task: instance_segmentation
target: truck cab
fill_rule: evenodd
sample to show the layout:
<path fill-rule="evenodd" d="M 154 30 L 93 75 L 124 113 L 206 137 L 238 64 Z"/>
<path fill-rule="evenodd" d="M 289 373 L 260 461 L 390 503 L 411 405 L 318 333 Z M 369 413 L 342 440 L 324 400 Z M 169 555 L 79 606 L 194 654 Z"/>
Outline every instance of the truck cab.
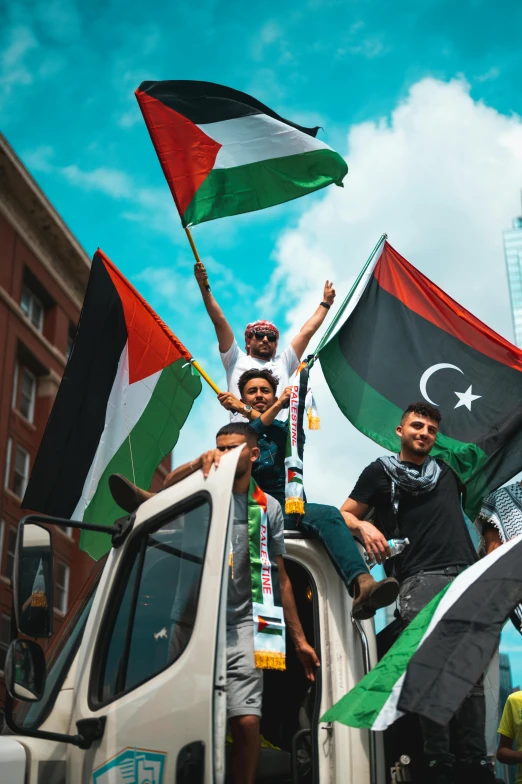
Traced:
<path fill-rule="evenodd" d="M 107 555 L 97 563 L 61 630 L 44 657 L 38 644 L 26 638 L 43 636 L 31 622 L 45 630 L 45 608 L 53 605 L 45 575 L 52 574 L 52 518 L 45 518 L 45 528 L 31 515 L 20 523 L 14 578 L 17 631 L 28 636 L 11 642 L 5 674 L 10 694 L 6 706 L 7 728 L 0 739 L 0 766 L 10 784 L 221 784 L 230 780 L 227 770 L 226 670 L 225 651 L 229 540 L 233 514 L 232 488 L 238 451 L 225 456 L 205 480 L 200 471 L 148 500 L 117 530 Z M 351 599 L 320 543 L 286 531 L 286 564 L 304 631 L 322 661 L 313 685 L 307 680 L 291 644 L 287 645 L 287 671 L 265 671 L 261 755 L 256 781 L 265 784 L 383 784 L 388 783 L 380 734 L 319 722 L 321 715 L 356 683 L 377 660 L 373 621 L 351 622 Z"/>

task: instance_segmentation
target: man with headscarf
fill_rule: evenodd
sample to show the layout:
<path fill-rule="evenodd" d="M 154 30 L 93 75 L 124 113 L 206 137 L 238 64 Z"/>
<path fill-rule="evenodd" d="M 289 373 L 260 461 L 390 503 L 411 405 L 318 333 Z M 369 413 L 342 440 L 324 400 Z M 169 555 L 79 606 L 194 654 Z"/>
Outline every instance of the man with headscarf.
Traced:
<path fill-rule="evenodd" d="M 479 555 L 487 555 L 498 547 L 522 533 L 522 482 L 517 482 L 498 489 L 484 498 L 480 511 L 475 521 L 475 526 L 480 537 Z M 517 630 L 522 634 L 522 605 L 518 605 L 511 615 L 511 619 Z"/>
<path fill-rule="evenodd" d="M 210 290 L 208 283 L 208 274 L 203 264 L 196 264 L 194 268 L 195 276 L 202 294 L 204 304 L 216 331 L 221 359 L 226 371 L 228 390 L 239 399 L 238 379 L 244 372 L 253 368 L 271 370 L 279 380 L 277 395 L 279 396 L 290 383 L 290 379 L 297 369 L 310 340 L 322 324 L 335 298 L 333 283 L 327 280 L 324 287 L 323 298 L 315 312 L 301 328 L 288 347 L 278 354 L 279 329 L 268 320 L 256 320 L 248 324 L 245 331 L 245 351 L 241 349 L 225 316 Z M 231 412 L 231 421 L 246 421 L 244 417 L 235 412 Z M 277 418 L 283 420 L 287 419 L 287 411 L 281 411 Z"/>

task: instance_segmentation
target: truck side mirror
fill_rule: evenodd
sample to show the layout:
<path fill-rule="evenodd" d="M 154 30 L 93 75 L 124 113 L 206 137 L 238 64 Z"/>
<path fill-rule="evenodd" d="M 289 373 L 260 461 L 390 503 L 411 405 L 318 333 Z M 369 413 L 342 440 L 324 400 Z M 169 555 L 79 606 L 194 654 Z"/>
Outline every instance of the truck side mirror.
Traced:
<path fill-rule="evenodd" d="M 22 521 L 19 525 L 16 545 L 13 581 L 15 615 L 17 627 L 20 633 L 32 638 L 43 638 L 52 636 L 53 618 L 53 583 L 54 571 L 51 533 L 42 526 Z"/>
<path fill-rule="evenodd" d="M 46 664 L 44 654 L 38 643 L 30 640 L 17 639 L 11 642 L 6 658 L 5 669 L 5 677 L 6 687 L 10 696 L 14 699 L 31 702 L 39 701 L 43 694 L 46 681 Z"/>

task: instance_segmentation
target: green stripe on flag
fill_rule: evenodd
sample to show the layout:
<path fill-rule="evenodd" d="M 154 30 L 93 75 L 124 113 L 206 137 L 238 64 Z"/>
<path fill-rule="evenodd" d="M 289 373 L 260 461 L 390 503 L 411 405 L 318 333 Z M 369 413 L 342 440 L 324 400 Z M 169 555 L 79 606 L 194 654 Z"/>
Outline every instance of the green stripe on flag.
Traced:
<path fill-rule="evenodd" d="M 347 164 L 339 154 L 329 149 L 320 149 L 300 154 L 269 159 L 254 163 L 236 167 L 212 170 L 197 191 L 182 217 L 183 226 L 191 226 L 206 221 L 262 209 L 295 199 L 334 183 L 342 187 L 342 181 L 348 170 Z"/>
<path fill-rule="evenodd" d="M 416 616 L 381 660 L 351 691 L 329 709 L 319 721 L 324 722 L 338 721 L 348 726 L 371 729 L 386 704 L 395 685 L 405 672 L 409 661 L 416 651 L 426 632 L 437 607 L 451 584 L 450 583 Z"/>
<path fill-rule="evenodd" d="M 171 452 L 174 447 L 195 399 L 201 391 L 201 380 L 199 376 L 194 376 L 185 358 L 181 358 L 163 370 L 157 382 L 152 395 L 142 415 L 130 433 L 136 485 L 148 489 L 155 471 L 162 459 Z M 126 514 L 113 500 L 108 485 L 108 476 L 113 473 L 120 473 L 133 481 L 133 471 L 128 438 L 125 440 L 107 466 L 98 483 L 98 487 L 83 516 L 84 521 L 104 525 L 112 525 L 114 520 Z M 101 533 L 81 531 L 80 548 L 97 560 L 111 548 L 110 537 Z"/>
<path fill-rule="evenodd" d="M 374 389 L 357 374 L 347 362 L 339 346 L 338 335 L 335 335 L 319 353 L 321 365 L 327 383 L 339 407 L 348 420 L 361 432 L 389 451 L 397 453 L 400 448 L 400 441 L 395 431 L 402 415 L 401 409 Z M 487 454 L 476 444 L 462 442 L 440 433 L 431 454 L 444 460 L 467 486 L 466 503 L 466 512 L 472 520 L 478 513 L 482 499 L 488 491 L 486 478 L 482 469 L 488 460 Z"/>

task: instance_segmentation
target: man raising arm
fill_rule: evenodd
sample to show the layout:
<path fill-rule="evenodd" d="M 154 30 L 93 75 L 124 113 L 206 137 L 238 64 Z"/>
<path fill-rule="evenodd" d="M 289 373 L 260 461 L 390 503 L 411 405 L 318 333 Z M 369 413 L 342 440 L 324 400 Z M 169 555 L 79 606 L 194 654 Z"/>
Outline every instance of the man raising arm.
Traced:
<path fill-rule="evenodd" d="M 326 281 L 323 293 L 323 299 L 315 312 L 293 339 L 288 347 L 278 354 L 279 331 L 275 325 L 265 320 L 254 321 L 248 324 L 245 331 L 245 352 L 240 349 L 229 324 L 221 308 L 216 301 L 211 291 L 207 289 L 208 275 L 204 266 L 196 264 L 194 270 L 204 303 L 215 329 L 222 361 L 226 371 L 228 391 L 239 397 L 238 378 L 247 370 L 254 368 L 271 370 L 279 379 L 278 394 L 289 384 L 290 378 L 295 372 L 310 340 L 325 320 L 327 313 L 335 298 L 333 283 Z M 244 419 L 240 414 L 231 412 L 232 422 Z M 286 412 L 278 413 L 278 419 L 286 419 Z"/>

